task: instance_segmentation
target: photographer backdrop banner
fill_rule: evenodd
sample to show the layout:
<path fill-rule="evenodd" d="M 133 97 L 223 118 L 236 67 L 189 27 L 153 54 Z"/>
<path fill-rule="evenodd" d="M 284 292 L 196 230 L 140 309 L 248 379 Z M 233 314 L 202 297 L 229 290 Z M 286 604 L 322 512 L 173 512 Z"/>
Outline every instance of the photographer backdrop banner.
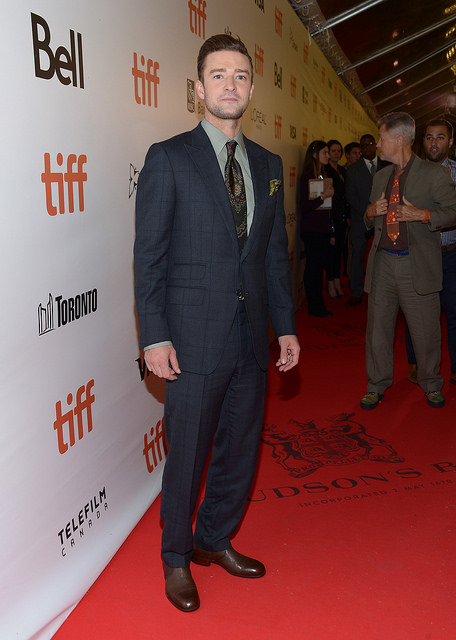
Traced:
<path fill-rule="evenodd" d="M 224 31 L 239 35 L 245 41 L 254 61 L 255 92 L 244 121 L 244 133 L 283 157 L 284 165 L 284 193 L 295 301 L 302 299 L 300 243 L 297 233 L 297 184 L 307 144 L 312 138 L 338 138 L 345 144 L 376 128 L 331 69 L 286 0 L 153 0 L 56 2 L 52 0 L 21 0 L 1 6 L 2 99 L 0 104 L 4 166 L 2 173 L 3 212 L 1 297 L 5 310 L 2 327 L 2 354 L 0 475 L 1 483 L 0 637 L 6 639 L 50 638 L 91 585 L 159 493 L 166 448 L 163 432 L 164 385 L 146 374 L 139 352 L 134 303 L 132 258 L 136 181 L 150 144 L 197 125 L 204 111 L 195 94 L 196 55 L 205 37 Z"/>

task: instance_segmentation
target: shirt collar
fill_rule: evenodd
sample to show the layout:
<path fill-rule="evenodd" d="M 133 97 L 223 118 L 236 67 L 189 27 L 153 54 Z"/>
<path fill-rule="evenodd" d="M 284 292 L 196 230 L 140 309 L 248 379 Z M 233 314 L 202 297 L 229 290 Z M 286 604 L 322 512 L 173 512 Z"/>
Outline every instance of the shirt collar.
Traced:
<path fill-rule="evenodd" d="M 225 134 L 216 127 L 203 118 L 201 124 L 204 130 L 208 136 L 211 143 L 217 155 L 219 155 L 223 151 L 227 141 L 231 139 Z M 243 134 L 241 129 L 234 138 L 238 145 L 242 149 L 242 153 L 245 154 L 245 147 Z"/>

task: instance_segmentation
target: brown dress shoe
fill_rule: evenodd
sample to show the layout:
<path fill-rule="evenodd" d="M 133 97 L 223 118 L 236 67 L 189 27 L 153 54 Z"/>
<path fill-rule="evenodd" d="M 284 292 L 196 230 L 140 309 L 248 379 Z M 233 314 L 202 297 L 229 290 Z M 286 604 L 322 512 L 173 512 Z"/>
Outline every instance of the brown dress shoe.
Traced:
<path fill-rule="evenodd" d="M 260 562 L 252 558 L 240 554 L 231 547 L 225 550 L 213 552 L 194 547 L 194 551 L 192 561 L 201 565 L 208 566 L 212 563 L 217 564 L 233 575 L 238 577 L 253 578 L 258 578 L 264 576 L 266 572 L 264 565 Z"/>
<path fill-rule="evenodd" d="M 362 303 L 362 299 L 361 297 L 351 296 L 347 301 L 345 305 L 347 307 L 352 307 Z"/>
<path fill-rule="evenodd" d="M 408 370 L 407 380 L 414 384 L 417 384 L 417 365 L 415 364 L 410 364 Z"/>
<path fill-rule="evenodd" d="M 199 595 L 189 567 L 175 568 L 169 567 L 163 560 L 163 567 L 165 579 L 165 593 L 170 602 L 181 611 L 188 612 L 198 609 L 200 605 Z"/>

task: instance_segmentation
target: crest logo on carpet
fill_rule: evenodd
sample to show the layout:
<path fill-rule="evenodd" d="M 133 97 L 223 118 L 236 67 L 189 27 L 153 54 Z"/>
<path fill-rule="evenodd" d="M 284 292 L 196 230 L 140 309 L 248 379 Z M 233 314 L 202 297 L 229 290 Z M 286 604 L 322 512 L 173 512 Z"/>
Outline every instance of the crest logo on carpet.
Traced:
<path fill-rule="evenodd" d="M 276 425 L 265 425 L 262 440 L 266 444 L 270 445 L 273 449 L 272 455 L 276 462 L 281 466 L 293 477 L 299 478 L 308 476 L 324 466 L 338 466 L 354 464 L 363 460 L 367 460 L 379 462 L 398 463 L 404 462 L 404 458 L 398 456 L 397 452 L 386 441 L 367 434 L 365 427 L 351 419 L 353 414 L 339 414 L 330 419 L 330 426 L 319 427 L 311 420 L 303 423 L 292 419 L 286 428 L 281 428 Z"/>

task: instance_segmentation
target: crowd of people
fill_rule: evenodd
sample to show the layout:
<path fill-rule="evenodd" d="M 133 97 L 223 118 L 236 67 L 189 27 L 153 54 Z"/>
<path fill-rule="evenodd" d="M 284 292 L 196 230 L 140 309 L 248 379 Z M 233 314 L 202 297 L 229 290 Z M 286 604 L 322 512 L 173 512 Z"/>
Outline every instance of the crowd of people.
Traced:
<path fill-rule="evenodd" d="M 429 407 L 444 407 L 445 400 L 441 392 L 444 380 L 440 374 L 441 349 L 440 312 L 442 305 L 446 317 L 451 368 L 450 383 L 456 383 L 456 162 L 449 158 L 453 142 L 453 126 L 445 119 L 431 120 L 425 128 L 423 141 L 424 161 L 414 153 L 415 123 L 407 113 L 397 112 L 380 118 L 378 143 L 372 134 L 364 134 L 358 142 L 351 142 L 344 147 L 346 163 L 341 166 L 342 144 L 337 140 L 314 140 L 308 147 L 300 185 L 301 233 L 306 255 L 304 282 L 309 315 L 325 318 L 333 314 L 325 306 L 324 288 L 325 278 L 327 295 L 334 300 L 344 297 L 339 275 L 349 272 L 350 296 L 345 304 L 350 307 L 361 304 L 364 291 L 369 294 L 366 348 L 367 390 L 360 403 L 363 409 L 375 409 L 392 383 L 394 333 L 399 307 L 403 311 L 406 321 L 406 346 L 409 365 L 408 380 L 423 387 Z M 370 237 L 372 241 L 365 275 L 365 259 Z M 313 187 L 315 181 L 321 184 L 321 194 Z"/>

